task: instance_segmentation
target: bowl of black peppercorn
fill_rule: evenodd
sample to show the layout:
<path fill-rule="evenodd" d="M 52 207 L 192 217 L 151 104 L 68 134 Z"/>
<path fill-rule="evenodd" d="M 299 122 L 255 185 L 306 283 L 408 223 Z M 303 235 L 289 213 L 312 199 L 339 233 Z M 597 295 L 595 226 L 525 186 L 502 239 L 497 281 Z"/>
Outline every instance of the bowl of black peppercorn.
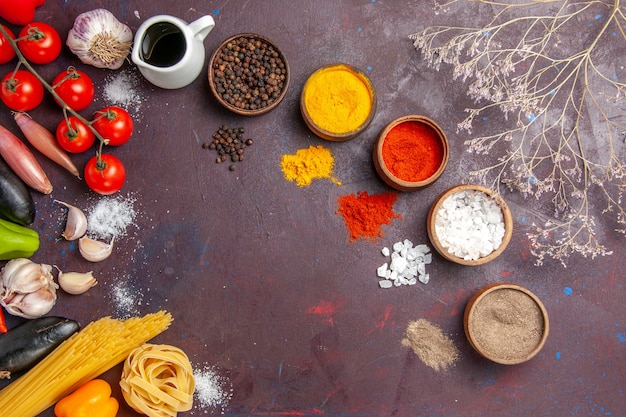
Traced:
<path fill-rule="evenodd" d="M 226 108 L 237 114 L 247 116 L 257 116 L 265 114 L 277 107 L 286 94 L 289 82 L 289 69 L 287 61 L 283 53 L 272 41 L 258 34 L 244 33 L 229 37 L 219 46 L 212 56 L 209 63 L 208 76 L 210 88 L 217 101 Z"/>

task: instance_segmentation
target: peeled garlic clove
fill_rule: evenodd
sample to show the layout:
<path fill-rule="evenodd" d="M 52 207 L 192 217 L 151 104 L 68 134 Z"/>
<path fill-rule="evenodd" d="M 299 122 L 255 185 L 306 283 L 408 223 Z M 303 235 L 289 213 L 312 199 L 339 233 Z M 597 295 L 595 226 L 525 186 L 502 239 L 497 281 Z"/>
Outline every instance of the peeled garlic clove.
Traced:
<path fill-rule="evenodd" d="M 66 292 L 73 295 L 79 295 L 84 293 L 97 284 L 97 281 L 93 275 L 92 271 L 86 273 L 70 272 L 65 273 L 59 270 L 58 281 L 61 288 Z"/>
<path fill-rule="evenodd" d="M 86 233 L 87 227 L 87 218 L 81 209 L 67 203 L 58 200 L 54 200 L 68 208 L 68 212 L 65 229 L 62 235 L 67 241 L 75 240 L 81 237 Z"/>
<path fill-rule="evenodd" d="M 83 258 L 91 262 L 99 262 L 109 257 L 112 252 L 114 240 L 114 237 L 109 244 L 107 243 L 92 239 L 87 236 L 83 236 L 78 242 L 79 250 Z"/>

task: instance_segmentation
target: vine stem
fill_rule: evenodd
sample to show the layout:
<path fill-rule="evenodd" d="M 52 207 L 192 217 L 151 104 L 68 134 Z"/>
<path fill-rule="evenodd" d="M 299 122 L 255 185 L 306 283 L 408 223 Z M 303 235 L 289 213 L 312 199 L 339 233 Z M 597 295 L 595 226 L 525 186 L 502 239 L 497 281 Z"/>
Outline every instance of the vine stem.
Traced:
<path fill-rule="evenodd" d="M 39 80 L 45 88 L 61 106 L 63 110 L 64 116 L 67 120 L 67 112 L 68 112 L 82 122 L 95 135 L 99 142 L 99 147 L 96 154 L 99 161 L 106 139 L 93 127 L 91 122 L 85 118 L 69 106 L 67 104 L 58 94 L 54 89 L 32 66 L 24 56 L 17 45 L 17 43 L 8 33 L 3 25 L 0 25 L 0 31 L 2 34 L 10 44 L 18 59 L 18 63 L 13 73 L 12 78 L 20 66 L 23 66 Z"/>

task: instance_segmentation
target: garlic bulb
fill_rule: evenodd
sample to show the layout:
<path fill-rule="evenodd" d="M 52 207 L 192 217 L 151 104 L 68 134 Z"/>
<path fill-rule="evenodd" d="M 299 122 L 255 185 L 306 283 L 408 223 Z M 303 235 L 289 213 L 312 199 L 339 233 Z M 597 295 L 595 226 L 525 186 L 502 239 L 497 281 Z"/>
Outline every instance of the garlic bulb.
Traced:
<path fill-rule="evenodd" d="M 68 212 L 65 229 L 62 235 L 67 241 L 75 240 L 81 237 L 86 233 L 87 227 L 87 218 L 83 211 L 76 207 L 67 203 L 58 200 L 54 200 L 68 208 Z"/>
<path fill-rule="evenodd" d="M 119 69 L 131 51 L 133 36 L 131 29 L 126 25 L 118 21 L 112 13 L 105 9 L 94 9 L 77 16 L 72 29 L 69 31 L 66 43 L 70 49 L 83 63 L 92 65 L 98 68 Z"/>
<path fill-rule="evenodd" d="M 99 262 L 107 258 L 111 255 L 114 241 L 113 238 L 110 243 L 107 243 L 92 239 L 87 236 L 84 236 L 78 240 L 79 251 L 83 257 L 83 258 L 91 262 Z"/>
<path fill-rule="evenodd" d="M 54 281 L 51 272 L 52 266 L 44 264 L 37 264 L 25 258 L 17 258 L 9 261 L 1 271 L 0 294 L 0 303 L 11 314 L 29 319 L 37 318 L 46 314 L 51 310 L 56 301 L 56 290 L 58 286 Z"/>
<path fill-rule="evenodd" d="M 66 292 L 73 295 L 79 295 L 84 293 L 97 284 L 97 281 L 93 275 L 92 271 L 86 273 L 72 272 L 63 272 L 57 267 L 59 271 L 58 280 L 60 287 Z"/>

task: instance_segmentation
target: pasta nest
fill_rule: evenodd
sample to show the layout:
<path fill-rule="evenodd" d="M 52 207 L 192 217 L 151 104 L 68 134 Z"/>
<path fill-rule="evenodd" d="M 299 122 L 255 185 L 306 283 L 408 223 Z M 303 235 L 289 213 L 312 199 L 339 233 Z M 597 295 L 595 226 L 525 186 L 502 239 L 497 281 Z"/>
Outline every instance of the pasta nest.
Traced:
<path fill-rule="evenodd" d="M 138 412 L 151 417 L 174 417 L 179 412 L 191 410 L 193 403 L 193 395 L 195 388 L 193 369 L 187 356 L 182 350 L 176 347 L 167 345 L 144 344 L 132 351 L 125 361 L 120 382 L 122 393 L 128 405 Z"/>

